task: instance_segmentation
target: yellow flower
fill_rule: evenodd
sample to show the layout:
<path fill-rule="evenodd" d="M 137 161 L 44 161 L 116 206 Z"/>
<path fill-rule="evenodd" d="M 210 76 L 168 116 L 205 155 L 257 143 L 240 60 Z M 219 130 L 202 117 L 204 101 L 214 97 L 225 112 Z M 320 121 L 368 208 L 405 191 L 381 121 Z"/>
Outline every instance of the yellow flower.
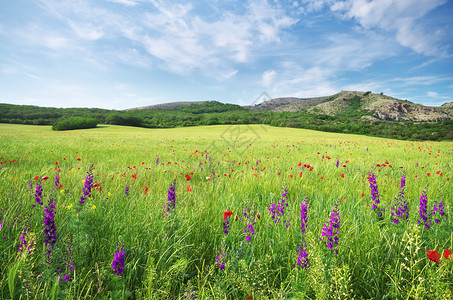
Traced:
<path fill-rule="evenodd" d="M 112 196 L 111 195 L 110 191 L 109 193 L 108 191 L 108 197 Z"/>
<path fill-rule="evenodd" d="M 96 205 L 93 205 L 91 209 L 94 210 L 96 209 Z"/>
<path fill-rule="evenodd" d="M 72 208 L 73 204 L 69 204 L 71 205 L 67 206 L 67 209 L 70 210 Z"/>
<path fill-rule="evenodd" d="M 64 189 L 62 189 L 61 188 L 60 193 L 64 193 Z"/>

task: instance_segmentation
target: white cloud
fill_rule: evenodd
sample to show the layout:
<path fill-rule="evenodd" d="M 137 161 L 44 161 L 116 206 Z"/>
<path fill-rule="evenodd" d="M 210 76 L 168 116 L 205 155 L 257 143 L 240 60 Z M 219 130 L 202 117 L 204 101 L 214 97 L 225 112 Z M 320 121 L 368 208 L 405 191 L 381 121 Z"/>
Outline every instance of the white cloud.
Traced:
<path fill-rule="evenodd" d="M 421 54 L 433 56 L 447 56 L 446 49 L 439 45 L 440 38 L 443 33 L 439 30 L 435 31 L 426 29 L 420 21 L 424 16 L 434 9 L 446 3 L 446 0 L 420 0 L 416 1 L 408 0 L 389 0 L 385 1 L 375 0 L 370 1 L 366 0 L 349 0 L 330 3 L 330 7 L 332 11 L 343 13 L 345 18 L 355 19 L 364 29 L 378 29 L 394 33 L 397 42 L 406 47 L 410 48 L 416 52 Z"/>
<path fill-rule="evenodd" d="M 138 4 L 138 1 L 130 0 L 107 0 L 110 2 L 121 4 L 128 6 L 134 6 Z"/>
<path fill-rule="evenodd" d="M 265 87 L 269 87 L 272 83 L 274 80 L 277 73 L 275 70 L 266 70 L 262 75 L 261 85 L 262 85 Z"/>
<path fill-rule="evenodd" d="M 427 95 L 429 97 L 431 97 L 435 98 L 439 97 L 438 93 L 437 92 L 429 91 L 428 90 Z"/>

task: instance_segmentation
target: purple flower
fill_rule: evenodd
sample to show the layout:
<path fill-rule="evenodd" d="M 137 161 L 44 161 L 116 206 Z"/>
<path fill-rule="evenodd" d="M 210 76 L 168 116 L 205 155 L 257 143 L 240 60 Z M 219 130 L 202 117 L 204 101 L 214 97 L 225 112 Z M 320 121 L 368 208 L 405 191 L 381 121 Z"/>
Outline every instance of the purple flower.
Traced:
<path fill-rule="evenodd" d="M 428 212 L 427 203 L 428 205 L 427 196 L 427 190 L 426 192 L 427 187 L 425 187 L 425 188 L 422 192 L 422 194 L 420 198 L 420 202 L 419 211 L 420 220 L 418 220 L 418 224 L 419 224 L 423 223 L 426 229 L 430 229 L 431 225 L 431 221 Z"/>
<path fill-rule="evenodd" d="M 246 219 L 247 219 L 247 223 L 246 227 L 243 232 L 245 234 L 247 234 L 246 239 L 247 242 L 251 241 L 251 235 L 253 235 L 255 234 L 254 227 L 252 227 L 256 224 L 255 220 L 255 216 L 253 213 L 247 214 L 247 211 L 251 209 L 249 208 L 247 208 L 243 210 L 243 214 Z M 249 232 L 249 234 L 246 233 Z"/>
<path fill-rule="evenodd" d="M 43 199 L 42 192 L 43 190 L 41 180 L 37 185 L 35 191 L 35 200 L 38 205 L 43 205 Z"/>
<path fill-rule="evenodd" d="M 65 257 L 63 257 L 64 264 L 67 268 L 70 271 L 74 271 L 74 264 L 73 266 L 74 260 L 73 258 L 74 248 L 72 235 L 68 235 L 67 239 L 66 240 L 66 250 Z M 68 275 L 69 274 L 65 275 L 65 280 L 67 280 L 71 277 Z M 68 279 L 66 279 L 66 276 L 68 276 Z"/>
<path fill-rule="evenodd" d="M 337 159 L 336 164 L 337 169 L 339 166 L 339 159 Z"/>
<path fill-rule="evenodd" d="M 171 184 L 167 193 L 168 197 L 167 196 L 166 211 L 165 217 L 168 217 L 168 212 L 169 214 L 170 210 L 175 209 L 175 204 L 176 196 L 175 189 L 176 183 L 174 179 Z"/>
<path fill-rule="evenodd" d="M 297 249 L 299 249 L 299 255 L 297 263 L 298 266 L 305 269 L 309 269 L 309 261 L 308 254 L 306 251 L 307 247 L 305 245 L 305 240 L 304 236 L 305 234 L 308 221 L 308 208 L 307 199 L 306 197 L 301 205 L 301 211 L 300 215 L 301 219 L 301 233 L 302 231 L 301 246 Z"/>
<path fill-rule="evenodd" d="M 405 198 L 405 177 L 404 175 L 401 179 L 401 187 L 396 197 L 393 202 L 394 206 L 391 207 L 391 214 L 393 223 L 396 224 L 403 220 L 409 221 L 409 212 L 408 203 L 406 199 Z"/>
<path fill-rule="evenodd" d="M 445 214 L 444 209 L 445 208 L 443 204 L 442 195 L 439 187 L 438 191 L 437 195 L 438 195 L 436 200 L 435 201 L 432 213 L 432 217 L 434 217 L 434 220 L 437 224 L 441 222 L 441 219 L 444 215 Z M 435 216 L 439 213 L 439 217 Z"/>
<path fill-rule="evenodd" d="M 228 235 L 227 234 L 230 232 L 228 230 L 230 227 L 229 221 L 230 217 L 228 216 L 224 221 L 223 225 L 224 231 L 223 230 L 224 234 Z"/>
<path fill-rule="evenodd" d="M 35 239 L 34 235 L 30 234 L 33 231 L 26 227 L 25 227 L 22 232 L 20 237 L 20 241 L 18 249 L 18 253 L 22 252 L 28 255 L 33 253 L 35 244 Z M 19 258 L 21 258 L 21 256 L 19 253 Z"/>
<path fill-rule="evenodd" d="M 321 241 L 323 237 L 327 237 L 327 241 L 326 244 L 329 249 L 333 250 L 336 244 L 337 246 L 338 244 L 339 238 L 340 216 L 338 207 L 338 203 L 332 210 L 332 211 L 329 217 L 324 224 L 321 237 L 318 239 Z M 337 254 L 339 250 L 335 250 L 334 253 Z"/>
<path fill-rule="evenodd" d="M 125 188 L 125 192 L 126 196 L 129 196 L 129 185 L 127 184 Z"/>
<path fill-rule="evenodd" d="M 271 217 L 274 221 L 274 223 L 278 223 L 284 215 L 285 213 L 285 208 L 288 207 L 288 203 L 286 201 L 288 200 L 288 196 L 286 187 L 283 187 L 283 192 L 280 200 L 278 204 L 278 206 L 276 203 L 272 203 L 269 205 L 269 209 L 271 216 Z M 284 221 L 286 224 L 287 222 L 286 227 L 287 227 L 291 224 L 285 220 Z"/>
<path fill-rule="evenodd" d="M 51 256 L 52 250 L 57 240 L 55 221 L 55 216 L 56 212 L 55 209 L 55 205 L 54 198 L 50 197 L 44 211 L 45 212 L 44 219 L 44 225 L 45 229 L 43 230 L 45 237 L 45 244 L 48 249 L 46 253 L 47 257 L 47 261 L 45 262 L 51 263 L 52 261 Z"/>
<path fill-rule="evenodd" d="M 93 177 L 92 168 L 91 166 L 89 170 L 87 173 L 85 180 L 83 191 L 83 196 L 82 196 L 80 201 L 79 202 L 80 204 L 84 204 L 85 203 L 84 201 L 91 196 L 91 190 L 93 183 Z"/>
<path fill-rule="evenodd" d="M 60 176 L 58 172 L 55 176 L 55 180 L 54 182 L 57 189 L 61 187 L 60 184 L 60 180 L 59 182 Z"/>
<path fill-rule="evenodd" d="M 157 157 L 156 162 L 156 167 L 159 163 L 159 157 Z"/>
<path fill-rule="evenodd" d="M 220 271 L 225 269 L 225 256 L 226 256 L 225 252 L 225 248 L 224 243 L 222 243 L 221 248 L 222 249 L 218 251 L 218 255 L 216 257 L 216 262 L 219 266 Z"/>
<path fill-rule="evenodd" d="M 372 201 L 374 202 L 372 208 L 373 211 L 377 209 L 380 203 L 379 193 L 378 191 L 378 187 L 374 173 L 369 178 L 370 187 L 371 191 Z M 385 210 L 385 208 L 381 208 L 381 209 L 376 211 L 378 217 L 382 217 L 383 215 L 380 211 L 384 212 Z"/>
<path fill-rule="evenodd" d="M 122 245 L 120 243 L 117 247 L 117 250 L 114 256 L 114 260 L 112 262 L 112 266 L 111 266 L 115 274 L 119 276 L 120 275 L 121 275 L 124 270 L 124 266 L 125 250 L 124 250 Z"/>

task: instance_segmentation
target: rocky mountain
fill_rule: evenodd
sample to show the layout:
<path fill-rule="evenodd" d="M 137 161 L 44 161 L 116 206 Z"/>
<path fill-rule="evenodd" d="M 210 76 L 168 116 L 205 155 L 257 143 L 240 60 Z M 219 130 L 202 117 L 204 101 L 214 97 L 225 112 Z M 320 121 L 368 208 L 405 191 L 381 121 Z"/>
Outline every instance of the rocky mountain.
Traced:
<path fill-rule="evenodd" d="M 365 119 L 384 120 L 391 120 L 398 121 L 402 120 L 419 121 L 444 121 L 453 119 L 453 102 L 447 103 L 439 107 L 426 106 L 380 94 L 370 92 L 350 91 L 341 91 L 341 92 L 331 96 L 312 98 L 279 98 L 271 99 L 255 106 L 247 106 L 246 109 L 254 111 L 272 111 L 279 112 L 284 111 L 293 112 L 303 110 L 314 113 L 319 113 L 333 116 L 338 115 L 348 115 L 360 116 Z"/>

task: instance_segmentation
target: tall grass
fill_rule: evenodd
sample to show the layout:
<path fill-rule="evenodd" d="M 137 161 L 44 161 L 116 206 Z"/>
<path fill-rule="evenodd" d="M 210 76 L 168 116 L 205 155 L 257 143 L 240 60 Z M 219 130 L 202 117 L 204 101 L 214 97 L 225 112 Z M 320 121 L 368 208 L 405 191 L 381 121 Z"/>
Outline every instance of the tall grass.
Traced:
<path fill-rule="evenodd" d="M 0 124 L 1 145 L 0 160 L 0 221 L 2 225 L 0 232 L 0 294 L 2 299 L 94 299 L 184 299 L 194 297 L 198 299 L 305 299 L 448 299 L 453 296 L 453 262 L 441 256 L 440 264 L 429 260 L 426 250 L 437 250 L 442 256 L 444 249 L 453 249 L 453 225 L 451 213 L 453 191 L 451 187 L 453 142 L 407 142 L 358 136 L 323 133 L 305 130 L 252 126 L 221 126 L 154 130 L 113 126 L 69 132 L 54 132 L 48 127 Z M 52 250 L 52 262 L 46 261 L 43 228 L 44 208 L 50 196 L 56 201 L 55 223 L 58 239 Z M 340 214 L 338 254 L 327 248 L 325 240 L 319 241 L 323 227 L 336 203 Z M 430 229 L 419 223 L 419 199 L 427 185 L 428 210 L 432 212 L 435 201 L 442 201 L 446 211 L 440 223 L 432 222 Z M 409 220 L 393 224 L 390 213 L 403 174 L 406 178 L 405 196 L 409 204 Z M 308 200 L 308 223 L 304 238 L 310 269 L 298 268 L 297 262 L 302 235 L 300 228 L 300 208 L 305 196 Z M 380 218 L 371 209 L 373 205 L 368 177 L 375 173 L 384 215 Z M 288 193 L 283 218 L 278 222 L 271 218 L 268 206 L 281 200 L 284 187 Z M 119 243 L 125 248 L 125 271 L 117 277 L 111 266 Z M 94 178 L 91 196 L 80 205 L 86 175 L 91 166 Z M 176 206 L 166 214 L 168 188 L 176 179 Z M 34 192 L 39 181 L 43 186 L 43 206 L 36 204 Z M 229 235 L 223 234 L 223 214 L 231 209 Z M 18 252 L 21 237 L 31 245 L 29 251 Z M 219 252 L 224 254 L 225 268 L 221 271 L 218 261 Z M 254 234 L 244 233 L 248 224 L 254 224 Z M 55 187 L 54 176 L 59 173 L 61 188 Z M 74 269 L 68 269 L 68 257 L 73 260 Z"/>

